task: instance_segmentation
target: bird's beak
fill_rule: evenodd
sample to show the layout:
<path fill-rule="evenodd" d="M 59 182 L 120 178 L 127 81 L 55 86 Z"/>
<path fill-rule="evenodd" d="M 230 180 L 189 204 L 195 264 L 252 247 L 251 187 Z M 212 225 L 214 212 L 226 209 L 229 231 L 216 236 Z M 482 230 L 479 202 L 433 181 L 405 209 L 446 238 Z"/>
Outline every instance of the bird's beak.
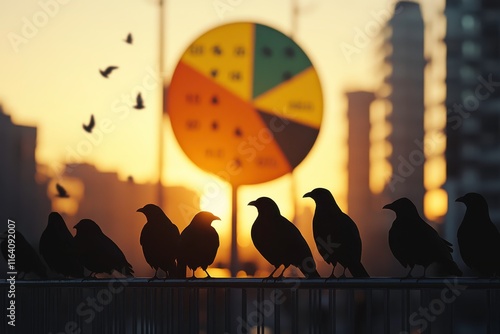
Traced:
<path fill-rule="evenodd" d="M 460 197 L 456 199 L 455 202 L 460 202 L 464 203 L 464 197 Z"/>
<path fill-rule="evenodd" d="M 247 204 L 250 206 L 256 206 L 256 201 L 252 201 Z"/>
<path fill-rule="evenodd" d="M 135 211 L 138 212 L 144 213 L 143 208 L 140 208 Z"/>
<path fill-rule="evenodd" d="M 312 196 L 311 192 L 307 192 L 307 193 L 303 195 L 303 198 L 307 198 L 308 197 L 312 198 Z"/>
<path fill-rule="evenodd" d="M 383 209 L 388 209 L 392 210 L 393 209 L 392 204 L 387 204 L 383 206 Z"/>
<path fill-rule="evenodd" d="M 214 216 L 215 217 L 212 219 L 216 220 L 220 220 L 218 221 L 222 220 L 217 216 Z"/>

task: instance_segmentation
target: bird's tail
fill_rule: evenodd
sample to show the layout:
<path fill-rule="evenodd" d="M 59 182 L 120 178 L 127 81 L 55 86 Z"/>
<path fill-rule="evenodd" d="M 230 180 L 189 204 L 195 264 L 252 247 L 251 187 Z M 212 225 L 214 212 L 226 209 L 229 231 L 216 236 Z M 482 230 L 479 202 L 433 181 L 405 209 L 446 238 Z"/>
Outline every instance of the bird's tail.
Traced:
<path fill-rule="evenodd" d="M 364 267 L 361 262 L 359 262 L 349 266 L 348 268 L 352 276 L 356 278 L 370 277 L 368 273 Z"/>
<path fill-rule="evenodd" d="M 440 263 L 445 274 L 449 276 L 462 276 L 463 274 L 456 263 L 451 259 L 450 259 Z"/>

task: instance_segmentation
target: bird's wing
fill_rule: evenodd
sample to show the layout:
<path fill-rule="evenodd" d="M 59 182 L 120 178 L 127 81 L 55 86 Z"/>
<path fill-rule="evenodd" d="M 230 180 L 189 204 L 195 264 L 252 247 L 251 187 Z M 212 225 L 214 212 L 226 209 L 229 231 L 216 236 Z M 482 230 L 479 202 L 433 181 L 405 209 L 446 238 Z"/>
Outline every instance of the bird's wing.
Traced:
<path fill-rule="evenodd" d="M 63 187 L 59 184 L 57 182 L 56 187 L 57 190 L 59 195 L 62 196 L 67 196 L 67 192 L 64 187 Z"/>

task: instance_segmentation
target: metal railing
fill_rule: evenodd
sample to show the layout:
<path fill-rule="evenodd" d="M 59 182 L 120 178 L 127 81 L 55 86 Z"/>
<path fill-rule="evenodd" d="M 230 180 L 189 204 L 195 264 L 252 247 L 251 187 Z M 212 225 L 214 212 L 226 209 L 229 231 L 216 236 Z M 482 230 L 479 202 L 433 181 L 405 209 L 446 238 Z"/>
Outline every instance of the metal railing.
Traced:
<path fill-rule="evenodd" d="M 277 281 L 248 278 L 221 278 L 186 280 L 157 280 L 149 282 L 145 279 L 129 279 L 66 280 L 56 281 L 16 281 L 14 287 L 6 280 L 0 280 L 2 320 L 5 333 L 176 333 L 357 333 L 500 333 L 500 279 L 495 279 L 393 279 L 389 278 L 310 280 L 289 278 Z M 15 304 L 15 327 L 9 326 L 9 308 L 13 299 Z M 8 295 L 14 291 L 16 296 Z"/>

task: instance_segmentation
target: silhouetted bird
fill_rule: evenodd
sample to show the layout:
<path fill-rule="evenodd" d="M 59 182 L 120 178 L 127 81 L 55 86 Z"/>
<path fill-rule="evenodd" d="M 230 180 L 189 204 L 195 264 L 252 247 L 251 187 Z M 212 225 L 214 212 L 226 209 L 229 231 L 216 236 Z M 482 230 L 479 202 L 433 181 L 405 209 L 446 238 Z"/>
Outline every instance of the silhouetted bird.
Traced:
<path fill-rule="evenodd" d="M 408 198 L 401 198 L 391 203 L 386 205 L 382 208 L 391 210 L 396 213 L 396 217 L 389 232 L 389 245 L 392 252 L 396 258 L 405 268 L 409 267 L 410 269 L 406 277 L 411 277 L 411 273 L 415 265 L 422 265 L 424 268 L 424 277 L 429 264 L 436 263 L 440 264 L 445 272 L 449 275 L 461 276 L 462 273 L 452 258 L 451 253 L 453 252 L 451 243 L 441 238 L 437 232 L 420 217 L 416 207 Z"/>
<path fill-rule="evenodd" d="M 58 183 L 56 183 L 57 197 L 64 198 L 68 198 L 69 196 L 69 195 L 64 187 Z"/>
<path fill-rule="evenodd" d="M 354 221 L 340 209 L 330 191 L 323 188 L 317 188 L 307 193 L 302 197 L 310 197 L 315 201 L 316 205 L 312 226 L 314 238 L 319 252 L 326 262 L 333 265 L 333 269 L 330 277 L 334 277 L 335 266 L 339 263 L 345 268 L 342 276 L 345 276 L 345 270 L 348 268 L 353 277 L 370 277 L 361 262 L 362 244 L 358 229 Z"/>
<path fill-rule="evenodd" d="M 108 78 L 108 75 L 112 73 L 111 72 L 119 68 L 116 66 L 109 66 L 103 71 L 104 70 L 99 70 L 100 73 L 103 77 Z"/>
<path fill-rule="evenodd" d="M 138 93 L 137 97 L 136 98 L 136 105 L 132 107 L 136 108 L 134 109 L 140 109 L 138 110 L 145 108 L 141 94 L 142 93 Z"/>
<path fill-rule="evenodd" d="M 133 34 L 129 33 L 126 38 L 125 41 L 126 43 L 131 44 L 132 44 L 133 40 L 132 35 Z"/>
<path fill-rule="evenodd" d="M 132 276 L 133 270 L 131 265 L 126 259 L 124 254 L 114 242 L 102 232 L 101 228 L 93 221 L 89 219 L 83 219 L 73 227 L 78 231 L 74 237 L 77 254 L 82 264 L 91 272 L 90 276 L 99 273 L 106 273 L 111 274 L 114 270 L 118 271 L 127 276 Z"/>
<path fill-rule="evenodd" d="M 156 271 L 152 279 L 157 278 L 157 271 L 160 268 L 166 272 L 167 277 L 176 277 L 176 260 L 178 253 L 180 234 L 178 229 L 165 214 L 160 207 L 153 204 L 148 204 L 136 211 L 141 212 L 146 216 L 147 221 L 143 228 L 140 236 L 140 240 L 145 258 L 148 264 Z"/>
<path fill-rule="evenodd" d="M 310 249 L 307 243 L 296 226 L 287 219 L 281 215 L 277 204 L 271 199 L 267 197 L 261 197 L 247 204 L 255 207 L 258 209 L 258 215 L 252 226 L 251 232 L 252 240 L 256 248 L 267 261 L 275 267 L 275 268 L 268 278 L 272 278 L 277 269 L 284 264 L 284 268 L 278 278 L 283 277 L 284 272 L 290 265 L 294 265 L 308 278 L 320 278 L 319 274 L 316 269 L 316 265 Z"/>
<path fill-rule="evenodd" d="M 462 259 L 468 267 L 476 271 L 482 276 L 500 276 L 500 234 L 498 230 L 491 220 L 489 213 L 488 205 L 484 197 L 477 193 L 468 193 L 464 196 L 455 200 L 465 204 L 467 208 L 461 224 L 457 233 L 458 243 Z"/>
<path fill-rule="evenodd" d="M 56 212 L 51 212 L 48 217 L 48 223 L 40 238 L 39 247 L 40 254 L 44 259 L 50 269 L 55 272 L 63 275 L 66 277 L 84 277 L 84 269 L 77 256 L 74 238 L 68 229 L 61 215 Z"/>
<path fill-rule="evenodd" d="M 178 257 L 179 267 L 179 276 L 185 276 L 185 264 L 193 271 L 193 279 L 195 276 L 195 270 L 199 267 L 206 272 L 208 278 L 210 276 L 206 268 L 213 263 L 219 246 L 219 237 L 217 232 L 211 225 L 212 221 L 216 220 L 220 220 L 220 218 L 207 211 L 201 211 L 194 216 L 190 223 L 182 232 L 180 236 L 179 253 Z M 184 275 L 181 271 L 184 270 Z"/>
<path fill-rule="evenodd" d="M 95 120 L 93 115 L 92 114 L 88 125 L 82 124 L 83 128 L 86 132 L 91 133 L 95 125 Z"/>
<path fill-rule="evenodd" d="M 42 278 L 47 278 L 46 269 L 44 264 L 35 250 L 20 232 L 16 230 L 10 237 L 7 231 L 0 236 L 1 241 L 0 246 L 1 251 L 4 258 L 8 262 L 9 258 L 13 259 L 15 263 L 12 267 L 8 264 L 7 268 L 7 272 L 17 272 L 17 276 L 20 278 L 22 272 L 23 277 L 29 273 L 33 273 Z M 9 247 L 9 243 L 14 246 Z"/>

